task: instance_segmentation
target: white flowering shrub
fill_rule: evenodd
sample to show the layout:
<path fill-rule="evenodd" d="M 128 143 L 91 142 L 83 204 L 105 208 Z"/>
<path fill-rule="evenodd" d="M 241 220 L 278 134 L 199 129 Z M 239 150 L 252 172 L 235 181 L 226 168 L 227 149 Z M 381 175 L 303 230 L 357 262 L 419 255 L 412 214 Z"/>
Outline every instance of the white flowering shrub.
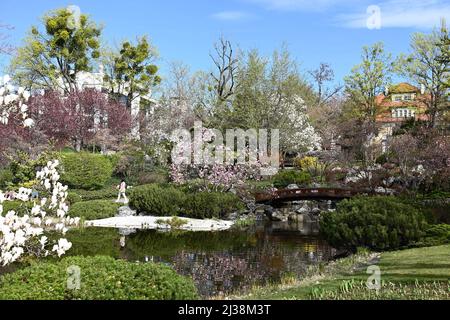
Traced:
<path fill-rule="evenodd" d="M 44 168 L 35 175 L 37 179 L 45 191 L 43 192 L 46 196 L 35 202 L 30 212 L 21 217 L 14 211 L 7 212 L 3 216 L 3 203 L 7 200 L 1 190 L 0 193 L 0 265 L 4 266 L 14 262 L 25 256 L 43 257 L 53 255 L 62 256 L 65 252 L 71 248 L 72 244 L 63 238 L 51 242 L 48 237 L 43 234 L 47 231 L 52 231 L 65 235 L 69 226 L 75 226 L 79 224 L 79 218 L 72 218 L 67 215 L 69 209 L 65 201 L 68 194 L 68 188 L 59 182 L 60 177 L 57 171 L 57 167 L 60 163 L 57 160 L 48 162 Z M 25 188 L 20 188 L 15 198 L 25 202 L 30 200 L 32 190 Z"/>
<path fill-rule="evenodd" d="M 34 123 L 33 119 L 29 118 L 28 111 L 28 107 L 25 103 L 27 102 L 30 97 L 30 92 L 26 91 L 23 87 L 16 88 L 10 83 L 11 79 L 8 75 L 4 75 L 6 76 L 0 77 L 0 124 L 7 125 L 11 116 L 14 115 L 20 117 L 24 127 L 32 127 Z"/>

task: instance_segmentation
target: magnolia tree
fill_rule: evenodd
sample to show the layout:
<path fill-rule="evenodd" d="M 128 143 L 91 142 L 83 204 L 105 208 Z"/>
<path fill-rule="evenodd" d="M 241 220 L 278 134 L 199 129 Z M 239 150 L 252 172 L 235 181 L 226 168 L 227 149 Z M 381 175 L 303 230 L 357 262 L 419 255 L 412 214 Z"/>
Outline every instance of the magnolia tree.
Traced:
<path fill-rule="evenodd" d="M 33 126 L 34 122 L 28 115 L 28 106 L 25 104 L 28 100 L 31 94 L 22 87 L 16 89 L 10 82 L 11 79 L 7 74 L 0 79 L 0 124 L 8 125 L 10 121 L 16 120 L 20 120 L 25 127 L 29 127 Z"/>
<path fill-rule="evenodd" d="M 7 211 L 3 217 L 3 203 L 7 200 L 4 194 L 0 191 L 0 264 L 4 266 L 14 262 L 26 256 L 44 257 L 52 255 L 62 256 L 65 252 L 71 248 L 72 244 L 64 238 L 56 240 L 50 241 L 48 237 L 44 235 L 45 230 L 51 230 L 64 235 L 68 231 L 67 226 L 79 224 L 79 218 L 71 218 L 67 215 L 68 211 L 68 207 L 65 202 L 67 197 L 67 186 L 62 185 L 59 181 L 60 176 L 57 171 L 58 161 L 50 161 L 42 170 L 37 172 L 36 177 L 43 189 L 47 197 L 43 197 L 38 203 L 34 202 L 32 209 L 27 214 L 20 216 L 16 211 Z M 20 188 L 16 198 L 23 202 L 30 201 L 32 190 L 25 188 Z"/>

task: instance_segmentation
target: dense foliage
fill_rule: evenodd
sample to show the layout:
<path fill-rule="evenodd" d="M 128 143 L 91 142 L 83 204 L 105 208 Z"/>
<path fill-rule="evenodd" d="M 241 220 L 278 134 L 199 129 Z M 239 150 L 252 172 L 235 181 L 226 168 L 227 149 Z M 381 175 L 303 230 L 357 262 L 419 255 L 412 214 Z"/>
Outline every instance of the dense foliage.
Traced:
<path fill-rule="evenodd" d="M 283 170 L 276 174 L 273 178 L 273 182 L 275 187 L 278 188 L 282 188 L 286 187 L 291 184 L 296 184 L 299 186 L 306 185 L 310 183 L 311 181 L 311 177 L 309 173 L 308 172 L 293 170 Z"/>
<path fill-rule="evenodd" d="M 196 193 L 189 193 L 183 206 L 184 210 L 183 214 L 189 217 L 196 218 L 220 218 L 229 213 L 245 209 L 244 205 L 237 196 L 231 193 L 209 192 L 200 192 Z"/>
<path fill-rule="evenodd" d="M 139 212 L 145 212 L 152 215 L 165 216 L 183 216 L 197 218 L 219 218 L 228 213 L 241 210 L 244 208 L 243 204 L 237 196 L 231 193 L 211 192 L 196 192 L 190 193 L 189 191 L 176 188 L 169 186 L 161 186 L 154 184 L 135 187 L 130 194 L 130 205 Z"/>
<path fill-rule="evenodd" d="M 70 207 L 69 214 L 78 217 L 83 218 L 86 220 L 94 220 L 113 217 L 117 214 L 118 209 L 120 205 L 109 200 L 93 200 L 91 201 L 77 202 Z"/>
<path fill-rule="evenodd" d="M 358 247 L 366 247 L 377 250 L 390 250 L 405 247 L 418 240 L 424 235 L 427 225 L 424 215 L 415 208 L 394 197 L 360 197 L 349 200 L 345 200 L 338 205 L 337 211 L 324 213 L 320 222 L 320 229 L 322 234 L 330 245 L 339 248 L 345 248 L 354 249 Z"/>
<path fill-rule="evenodd" d="M 83 153 L 68 153 L 62 155 L 62 160 L 63 170 L 61 177 L 62 181 L 71 187 L 88 190 L 96 190 L 102 188 L 112 175 L 113 170 L 111 162 L 105 156 L 81 152 Z"/>
<path fill-rule="evenodd" d="M 176 216 L 180 214 L 182 206 L 185 201 L 185 194 L 181 191 L 173 187 L 168 186 L 163 188 L 154 184 L 135 187 L 130 194 L 130 206 L 141 212 L 145 212 L 152 215 L 165 216 Z"/>
<path fill-rule="evenodd" d="M 193 299 L 197 298 L 196 290 L 192 280 L 179 276 L 170 267 L 160 264 L 147 263 L 143 264 L 132 263 L 108 257 L 100 256 L 96 257 L 72 257 L 66 258 L 56 263 L 48 262 L 40 262 L 11 274 L 6 275 L 0 278 L 0 299 L 29 300 L 120 300 L 170 300 Z M 77 266 L 81 269 L 80 290 L 75 290 L 68 289 L 67 269 L 71 266 Z"/>

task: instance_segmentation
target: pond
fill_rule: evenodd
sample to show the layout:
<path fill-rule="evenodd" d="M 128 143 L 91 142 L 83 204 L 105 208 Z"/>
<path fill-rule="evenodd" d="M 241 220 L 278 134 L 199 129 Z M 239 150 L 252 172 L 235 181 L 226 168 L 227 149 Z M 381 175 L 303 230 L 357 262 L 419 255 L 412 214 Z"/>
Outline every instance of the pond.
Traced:
<path fill-rule="evenodd" d="M 68 232 L 67 238 L 74 244 L 68 255 L 107 255 L 131 261 L 145 261 L 161 262 L 172 266 L 178 273 L 191 277 L 194 281 L 201 296 L 206 298 L 225 294 L 246 292 L 254 286 L 280 282 L 283 276 L 294 276 L 301 279 L 309 265 L 330 261 L 338 253 L 318 237 L 318 226 L 314 222 L 293 224 L 270 222 L 258 222 L 257 224 L 244 230 L 232 230 L 217 232 L 160 232 L 152 230 L 132 232 L 125 230 L 90 228 Z"/>

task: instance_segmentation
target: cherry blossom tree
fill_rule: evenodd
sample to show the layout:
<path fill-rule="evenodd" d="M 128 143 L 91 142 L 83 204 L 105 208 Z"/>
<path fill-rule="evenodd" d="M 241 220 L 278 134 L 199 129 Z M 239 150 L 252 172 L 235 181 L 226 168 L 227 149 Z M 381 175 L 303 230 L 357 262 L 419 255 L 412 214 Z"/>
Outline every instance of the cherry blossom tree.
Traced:
<path fill-rule="evenodd" d="M 62 145 L 68 142 L 72 142 L 78 152 L 83 146 L 93 140 L 100 131 L 104 131 L 108 129 L 109 133 L 117 137 L 127 137 L 132 125 L 132 119 L 130 111 L 124 106 L 115 101 L 110 99 L 103 93 L 90 88 L 79 92 L 74 92 L 64 96 L 55 91 L 47 92 L 40 96 L 33 98 L 30 105 L 31 111 L 36 122 L 36 126 L 46 133 L 49 137 L 55 139 L 58 143 Z"/>

